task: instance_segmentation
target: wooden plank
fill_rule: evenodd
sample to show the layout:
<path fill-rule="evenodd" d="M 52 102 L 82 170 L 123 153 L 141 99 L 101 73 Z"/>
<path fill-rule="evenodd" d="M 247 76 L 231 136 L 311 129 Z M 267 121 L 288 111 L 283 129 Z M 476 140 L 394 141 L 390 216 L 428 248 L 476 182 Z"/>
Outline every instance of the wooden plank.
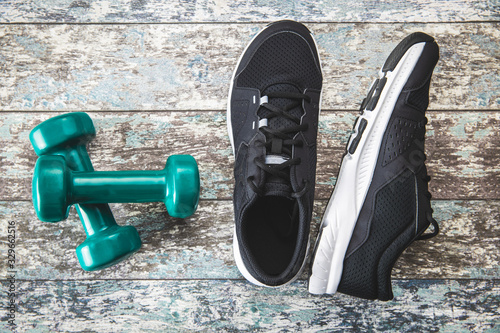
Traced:
<path fill-rule="evenodd" d="M 65 25 L 5 25 L 0 27 L 0 39 L 2 43 L 2 56 L 0 62 L 0 110 L 58 110 L 225 110 L 230 79 L 237 61 L 246 44 L 265 24 L 221 24 Z M 357 110 L 370 84 L 391 50 L 409 33 L 422 30 L 435 37 L 441 48 L 441 59 L 437 66 L 431 88 L 431 108 L 442 110 L 477 110 L 500 109 L 500 75 L 499 58 L 500 23 L 437 24 L 308 24 L 317 40 L 324 70 L 324 88 L 322 108 L 326 110 Z"/>
<path fill-rule="evenodd" d="M 227 134 L 225 112 L 156 112 L 152 113 L 110 112 L 91 112 L 97 131 L 97 138 L 90 143 L 89 151 L 96 170 L 163 169 L 167 157 L 173 154 L 192 154 L 199 163 L 202 189 L 201 197 L 205 199 L 231 199 L 233 188 L 233 167 L 234 159 Z M 500 199 L 499 177 L 500 173 L 500 112 L 430 112 L 426 144 L 427 166 L 432 179 L 430 187 L 435 199 Z M 28 139 L 29 132 L 40 122 L 59 113 L 22 113 L 0 112 L 0 200 L 29 200 L 31 196 L 31 179 L 36 157 Z M 357 112 L 325 112 L 321 113 L 319 125 L 316 199 L 328 199 L 335 183 L 340 163 Z"/>
<path fill-rule="evenodd" d="M 403 2 L 384 0 L 375 2 L 366 0 L 352 2 L 347 0 L 305 1 L 279 2 L 275 1 L 213 1 L 205 0 L 197 1 L 175 0 L 166 2 L 158 0 L 138 1 L 120 1 L 114 0 L 96 1 L 31 1 L 10 1 L 4 4 L 0 22 L 42 22 L 53 23 L 68 22 L 89 23 L 104 22 L 127 23 L 164 22 L 232 22 L 273 21 L 286 18 L 303 21 L 324 22 L 330 21 L 389 22 L 445 22 L 498 20 L 500 16 L 495 7 L 495 1 L 471 1 L 455 0 L 443 2 L 426 0 L 410 0 Z"/>
<path fill-rule="evenodd" d="M 296 332 L 329 331 L 376 331 L 413 332 L 432 331 L 455 332 L 494 332 L 499 330 L 498 309 L 500 302 L 500 284 L 498 280 L 486 281 L 432 281 L 395 281 L 395 300 L 388 302 L 374 302 L 341 295 L 319 297 L 308 294 L 305 282 L 298 282 L 286 287 L 274 289 L 256 287 L 244 281 L 213 280 L 209 281 L 91 281 L 18 281 L 17 286 L 17 309 L 16 320 L 18 331 L 79 332 L 84 328 L 100 332 L 159 331 L 166 332 L 221 331 L 225 332 L 248 331 L 292 331 Z M 5 316 L 2 310 L 2 327 L 6 328 Z"/>
<path fill-rule="evenodd" d="M 163 204 L 158 203 L 144 204 L 113 204 L 111 207 L 119 224 L 136 226 L 144 243 L 142 249 L 128 260 L 112 268 L 96 272 L 85 272 L 80 268 L 74 250 L 86 238 L 73 208 L 68 220 L 56 224 L 40 222 L 36 217 L 31 202 L 0 202 L 0 215 L 3 221 L 16 221 L 16 264 L 17 278 L 33 280 L 48 279 L 80 280 L 85 279 L 242 279 L 233 260 L 232 247 L 233 223 L 233 206 L 231 201 L 201 201 L 198 211 L 191 217 L 184 220 L 169 217 Z M 498 245 L 500 238 L 500 201 L 434 201 L 435 218 L 440 224 L 442 232 L 432 240 L 415 242 L 400 258 L 393 271 L 394 279 L 485 279 L 498 278 L 500 271 Z M 315 202 L 312 225 L 311 242 L 315 241 L 320 220 L 326 206 L 325 200 Z M 7 260 L 1 259 L 0 264 L 0 279 L 8 276 Z M 0 236 L 7 238 L 7 223 L 0 223 Z M 7 253 L 7 242 L 3 240 L 0 244 L 0 253 Z"/>

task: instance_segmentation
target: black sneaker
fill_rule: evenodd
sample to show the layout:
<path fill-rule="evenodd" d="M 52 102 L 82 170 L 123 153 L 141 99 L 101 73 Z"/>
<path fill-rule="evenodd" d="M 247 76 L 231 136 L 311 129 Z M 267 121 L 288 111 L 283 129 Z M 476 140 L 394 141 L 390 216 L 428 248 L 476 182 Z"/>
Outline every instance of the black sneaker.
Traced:
<path fill-rule="evenodd" d="M 432 72 L 439 58 L 439 48 L 433 38 L 423 33 L 414 33 L 404 39 L 389 56 L 361 106 L 362 113 L 357 119 L 342 162 L 335 188 L 325 211 L 314 253 L 312 272 L 309 283 L 309 291 L 314 294 L 331 294 L 337 291 L 350 295 L 368 299 L 389 300 L 393 298 L 390 275 L 393 265 L 402 252 L 416 239 L 430 238 L 438 233 L 438 226 L 432 215 L 428 185 L 429 178 L 425 167 L 424 143 L 426 119 L 425 114 L 429 100 L 429 89 Z M 422 235 L 431 223 L 434 227 L 433 233 Z"/>
<path fill-rule="evenodd" d="M 258 34 L 248 46 L 241 57 L 234 73 L 229 93 L 227 116 L 228 131 L 235 156 L 235 181 L 234 198 L 235 226 L 233 245 L 235 260 L 240 271 L 247 280 L 260 286 L 278 286 L 291 282 L 299 276 L 305 263 L 308 250 L 310 225 L 313 207 L 316 160 L 316 142 L 322 81 L 322 75 L 315 41 L 306 27 L 299 23 L 291 21 L 280 21 L 270 25 Z"/>

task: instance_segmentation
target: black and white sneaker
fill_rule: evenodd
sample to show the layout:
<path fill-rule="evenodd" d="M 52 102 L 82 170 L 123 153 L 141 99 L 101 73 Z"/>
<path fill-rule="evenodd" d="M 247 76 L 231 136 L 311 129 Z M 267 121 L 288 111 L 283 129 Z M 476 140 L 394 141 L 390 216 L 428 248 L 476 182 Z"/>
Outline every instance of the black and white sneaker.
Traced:
<path fill-rule="evenodd" d="M 389 56 L 361 106 L 362 113 L 357 119 L 342 162 L 335 188 L 325 211 L 315 249 L 309 286 L 309 291 L 314 294 L 331 294 L 337 291 L 350 295 L 368 299 L 389 300 L 393 298 L 391 283 L 391 270 L 398 257 L 414 240 L 432 237 L 438 233 L 438 226 L 432 215 L 428 185 L 429 178 L 425 167 L 424 142 L 426 120 L 425 113 L 429 100 L 429 89 L 432 72 L 439 58 L 439 48 L 433 38 L 423 33 L 414 33 L 404 39 Z M 431 224 L 435 227 L 432 233 L 422 234 Z"/>
<path fill-rule="evenodd" d="M 281 21 L 269 25 L 256 36 L 243 53 L 235 70 L 229 93 L 227 116 L 228 131 L 235 156 L 235 178 L 234 199 L 235 225 L 233 245 L 235 260 L 240 271 L 247 280 L 260 286 L 279 286 L 293 281 L 299 276 L 306 262 L 314 195 L 316 159 L 316 143 L 322 80 L 319 58 L 315 42 L 308 29 L 300 23 L 289 21 Z"/>

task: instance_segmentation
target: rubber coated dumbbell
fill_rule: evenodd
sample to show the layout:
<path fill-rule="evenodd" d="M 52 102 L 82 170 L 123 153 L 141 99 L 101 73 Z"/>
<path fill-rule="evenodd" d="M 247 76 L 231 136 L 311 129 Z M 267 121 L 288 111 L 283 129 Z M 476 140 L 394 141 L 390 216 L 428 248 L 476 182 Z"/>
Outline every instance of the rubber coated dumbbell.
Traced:
<path fill-rule="evenodd" d="M 164 201 L 170 216 L 184 218 L 194 214 L 198 204 L 200 186 L 198 166 L 194 158 L 189 155 L 172 155 L 167 159 L 166 166 L 163 170 L 153 171 L 109 171 L 75 172 L 69 168 L 64 158 L 57 156 L 43 156 L 38 159 L 34 173 L 33 191 L 37 209 L 41 215 L 48 214 L 58 218 L 64 218 L 69 206 L 75 203 L 90 203 L 111 202 L 115 203 L 134 202 L 147 202 Z"/>
<path fill-rule="evenodd" d="M 107 204 L 84 204 L 75 206 L 87 236 L 86 240 L 77 247 L 76 251 L 78 259 L 82 268 L 89 271 L 103 269 L 113 265 L 127 258 L 141 247 L 141 240 L 137 231 L 133 226 L 118 226 Z M 96 133 L 91 119 L 86 113 L 76 112 L 61 115 L 50 119 L 40 124 L 31 131 L 30 140 L 36 152 L 40 157 L 58 155 L 65 160 L 71 169 L 79 171 L 94 171 L 86 149 L 86 144 L 94 138 Z M 33 191 L 33 202 L 39 219 L 46 222 L 56 222 L 67 218 L 69 213 L 69 206 L 64 212 L 48 209 L 39 209 L 40 202 L 47 198 L 48 193 Z M 33 183 L 35 189 L 39 178 L 34 176 Z M 58 187 L 60 184 L 47 184 L 47 187 Z"/>

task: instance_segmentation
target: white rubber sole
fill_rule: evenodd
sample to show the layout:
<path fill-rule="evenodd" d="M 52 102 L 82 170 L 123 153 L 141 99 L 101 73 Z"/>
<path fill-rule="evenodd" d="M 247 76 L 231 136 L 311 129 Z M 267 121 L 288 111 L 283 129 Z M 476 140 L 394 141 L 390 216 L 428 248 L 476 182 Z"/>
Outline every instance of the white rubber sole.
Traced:
<path fill-rule="evenodd" d="M 288 282 L 279 286 L 272 286 L 266 285 L 255 279 L 250 273 L 243 262 L 239 248 L 236 232 L 236 228 L 234 228 L 233 239 L 233 255 L 238 269 L 245 279 L 255 285 L 269 288 L 285 286 L 293 282 L 299 278 L 304 270 L 309 260 L 310 240 L 308 242 L 305 257 L 301 267 L 296 275 Z M 235 151 L 231 120 L 231 102 L 234 80 L 239 66 L 244 55 L 247 51 L 249 47 L 253 42 L 268 26 L 267 26 L 255 35 L 242 52 L 233 72 L 230 83 L 227 106 L 227 111 L 226 120 L 228 133 L 232 148 L 235 158 Z M 313 40 L 315 44 L 316 50 L 318 50 L 318 46 L 315 39 L 311 34 Z M 321 72 L 321 60 L 318 52 L 318 58 Z M 260 96 L 254 96 L 254 100 L 260 101 Z M 320 107 L 321 105 L 322 93 L 320 96 Z M 321 110 L 319 106 L 319 114 Z"/>
<path fill-rule="evenodd" d="M 358 127 L 363 118 L 367 120 L 367 124 L 357 148 L 353 154 L 347 153 L 343 159 L 335 187 L 324 214 L 320 228 L 320 232 L 315 247 L 312 269 L 312 274 L 309 280 L 309 292 L 313 294 L 332 294 L 336 292 L 341 279 L 344 259 L 353 231 L 371 182 L 385 131 L 400 93 L 412 72 L 424 49 L 425 42 L 415 44 L 409 48 L 393 71 L 386 72 L 387 80 L 374 111 L 365 111 L 358 120 L 357 124 L 348 146 L 358 134 Z M 380 78 L 384 73 L 380 70 Z"/>

